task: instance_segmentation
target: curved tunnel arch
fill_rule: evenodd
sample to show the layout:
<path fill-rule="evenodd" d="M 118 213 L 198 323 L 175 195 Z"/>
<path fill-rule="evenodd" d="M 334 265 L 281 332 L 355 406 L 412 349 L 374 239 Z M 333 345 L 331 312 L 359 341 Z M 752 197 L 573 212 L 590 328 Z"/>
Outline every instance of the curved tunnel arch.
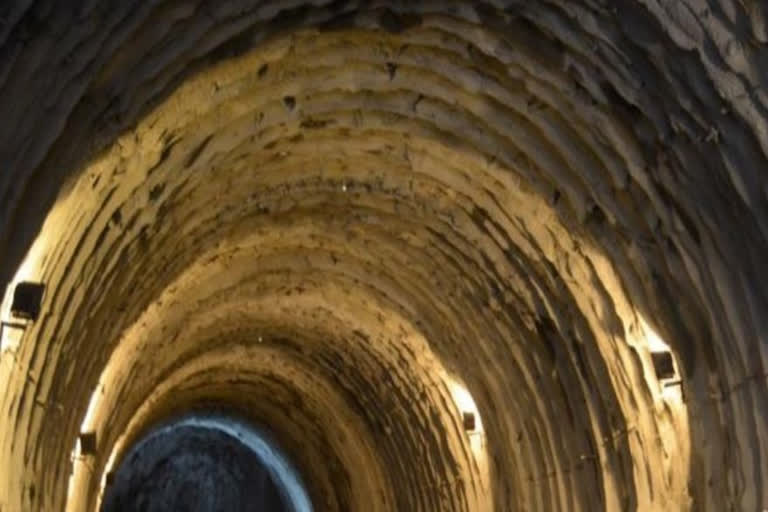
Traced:
<path fill-rule="evenodd" d="M 102 510 L 205 510 L 218 509 L 241 510 L 266 509 L 278 511 L 310 512 L 312 507 L 304 487 L 295 470 L 269 434 L 221 410 L 197 410 L 171 419 L 149 431 L 125 454 L 119 467 L 108 473 L 110 482 L 105 488 Z"/>
<path fill-rule="evenodd" d="M 168 3 L 56 6 L 10 4 L 3 18 L 0 152 L 10 164 L 2 182 L 0 279 L 9 285 L 2 311 L 6 315 L 14 283 L 27 278 L 47 283 L 42 317 L 18 339 L 4 338 L 0 377 L 6 388 L 0 406 L 9 419 L 0 434 L 0 507 L 14 510 L 94 510 L 107 471 L 145 430 L 169 415 L 220 403 L 270 427 L 301 472 L 317 510 L 727 510 L 766 507 L 765 474 L 765 293 L 760 288 L 766 241 L 766 10 L 755 2 L 736 8 L 728 2 L 499 2 L 497 7 L 469 2 Z M 674 352 L 682 385 L 668 388 L 658 383 L 650 355 L 664 339 Z M 453 386 L 466 387 L 482 419 L 481 442 L 465 431 Z M 92 458 L 71 457 L 80 430 L 95 430 L 100 445 Z"/>

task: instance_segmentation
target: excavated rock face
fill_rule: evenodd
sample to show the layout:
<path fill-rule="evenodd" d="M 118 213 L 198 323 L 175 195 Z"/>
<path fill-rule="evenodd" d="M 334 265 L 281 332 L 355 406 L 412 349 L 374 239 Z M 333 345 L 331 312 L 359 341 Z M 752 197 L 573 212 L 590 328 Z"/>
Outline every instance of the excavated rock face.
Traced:
<path fill-rule="evenodd" d="M 245 512 L 258 511 L 285 512 L 290 510 L 284 503 L 278 486 L 273 479 L 269 470 L 259 456 L 237 437 L 218 429 L 181 422 L 177 422 L 150 434 L 133 448 L 110 479 L 102 508 L 102 512 L 121 512 L 140 511 L 147 512 L 190 511 L 213 512 L 220 511 Z"/>
<path fill-rule="evenodd" d="M 762 283 L 768 259 L 768 4 L 756 0 L 298 1 L 99 1 L 84 2 L 10 1 L 0 5 L 0 282 L 9 285 L 1 314 L 7 318 L 13 286 L 24 279 L 46 283 L 41 317 L 22 331 L 4 331 L 1 366 L 0 511 L 95 511 L 104 500 L 104 483 L 149 428 L 196 408 L 222 408 L 253 424 L 266 425 L 300 474 L 316 511 L 758 510 L 768 506 L 768 324 L 768 296 Z M 77 441 L 80 432 L 96 434 L 93 451 Z"/>

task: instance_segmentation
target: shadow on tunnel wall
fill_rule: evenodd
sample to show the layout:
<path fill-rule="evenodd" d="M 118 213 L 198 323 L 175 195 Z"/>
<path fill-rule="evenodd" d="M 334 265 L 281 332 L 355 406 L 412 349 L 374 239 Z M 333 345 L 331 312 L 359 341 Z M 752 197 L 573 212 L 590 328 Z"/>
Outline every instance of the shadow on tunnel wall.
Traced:
<path fill-rule="evenodd" d="M 196 125 L 159 135 L 126 184 L 108 190 L 105 181 L 122 179 L 120 165 L 143 150 L 137 134 L 133 148 L 129 138 L 150 116 L 189 83 L 214 75 L 209 92 L 188 94 L 203 103 L 229 93 L 226 64 L 260 50 L 273 61 L 247 73 L 247 80 L 275 80 L 274 131 L 285 130 L 287 139 L 256 148 L 265 169 L 334 129 L 337 140 L 320 142 L 340 152 L 365 136 L 388 143 L 355 157 L 350 175 L 374 158 L 396 178 L 345 179 L 318 219 L 348 203 L 364 213 L 348 217 L 361 225 L 374 216 L 364 194 L 407 190 L 411 172 L 422 164 L 416 199 L 433 194 L 435 202 L 380 216 L 398 227 L 380 238 L 419 246 L 406 235 L 420 214 L 429 219 L 423 260 L 444 262 L 405 282 L 457 309 L 435 315 L 420 330 L 452 369 L 468 362 L 487 369 L 465 377 L 485 413 L 492 456 L 492 494 L 499 507 L 516 503 L 562 509 L 669 507 L 697 510 L 757 509 L 766 505 L 765 428 L 766 294 L 754 287 L 766 272 L 768 210 L 766 176 L 766 9 L 761 2 L 743 8 L 712 0 L 696 15 L 675 5 L 623 0 L 615 2 L 500 2 L 500 9 L 478 2 L 324 2 L 289 8 L 274 2 L 201 2 L 190 10 L 171 2 L 92 2 L 81 6 L 8 3 L 0 32 L 2 81 L 0 151 L 9 165 L 0 189 L 0 282 L 9 284 L 34 241 L 45 236 L 43 220 L 111 150 L 119 165 L 93 174 L 91 188 L 99 201 L 79 235 L 97 237 L 96 249 L 114 232 L 138 231 L 122 257 L 122 267 L 156 271 L 139 256 L 153 246 L 151 225 L 140 229 L 142 206 L 107 211 L 122 186 L 140 191 L 162 220 L 176 199 L 157 176 L 197 172 L 226 144 Z M 91 345 L 28 349 L 8 366 L 20 375 L 6 400 L 21 432 L 39 388 L 26 369 L 38 366 L 50 382 L 72 373 L 80 353 L 91 355 L 76 396 L 91 396 L 120 337 L 180 275 L 227 238 L 221 234 L 169 260 L 138 303 L 118 304 L 114 313 L 95 295 L 76 303 L 88 279 L 108 290 L 118 283 L 131 298 L 130 279 L 92 277 L 89 270 L 70 278 L 70 260 L 40 263 L 50 277 L 47 314 L 23 340 L 59 343 L 97 339 L 102 327 L 113 329 L 103 351 L 90 351 Z M 175 479 L 184 464 L 212 463 L 210 475 L 223 468 L 216 458 L 226 458 L 234 481 L 261 481 L 272 492 L 265 475 L 230 438 L 189 429 L 173 441 L 148 440 L 151 451 L 129 455 L 132 473 L 117 473 L 106 507 L 137 499 L 163 485 L 199 504 L 211 497 L 205 485 Z M 9 488 L 33 502 L 62 503 L 69 450 L 89 403 L 67 403 L 66 439 L 57 439 L 53 421 L 38 422 L 25 441 L 37 455 Z M 340 103 L 352 126 L 341 128 L 310 114 L 312 97 L 282 91 L 301 81 L 301 71 L 325 60 L 334 73 L 317 75 L 350 97 Z M 681 400 L 670 401 L 656 385 L 644 321 L 672 348 L 681 378 Z M 330 51 L 360 51 L 359 71 L 329 55 L 311 56 L 283 75 L 277 49 L 307 47 L 336 38 L 345 43 Z M 55 240 L 49 253 L 80 262 L 81 238 L 72 243 Z M 20 433 L 8 426 L 5 458 L 9 467 L 29 458 L 13 447 Z M 272 215 L 288 225 L 293 218 L 277 206 L 254 205 L 248 216 Z M 90 51 L 52 51 L 56 39 L 35 34 L 81 42 Z M 404 151 L 375 130 L 414 134 Z M 392 426 L 366 416 L 367 426 L 389 442 Z M 58 461 L 56 474 L 40 477 L 43 453 Z M 37 363 L 35 357 L 62 354 L 66 367 Z M 69 311 L 79 306 L 72 331 L 58 330 Z M 248 124 L 257 136 L 265 134 L 263 111 Z M 186 452 L 189 462 L 161 456 L 162 448 Z M 358 71 L 359 79 L 332 81 L 347 68 Z M 532 413 L 510 421 L 506 405 Z M 232 503 L 257 497 L 232 488 Z M 509 397 L 512 386 L 532 391 L 530 397 Z M 193 455 L 205 438 L 218 448 Z M 449 239 L 431 220 L 462 236 Z M 230 115 L 250 103 L 233 101 Z M 419 302 L 408 294 L 401 311 Z M 406 259 L 397 262 L 404 273 L 413 270 Z M 463 488 L 456 508 L 468 507 Z M 551 215 L 539 232 L 530 226 Z M 90 235 L 90 220 L 104 230 Z M 467 272 L 448 273 L 448 262 Z M 430 162 L 433 145 L 442 160 Z M 500 203 L 498 197 L 529 201 Z M 234 169 L 236 157 L 222 159 Z"/>

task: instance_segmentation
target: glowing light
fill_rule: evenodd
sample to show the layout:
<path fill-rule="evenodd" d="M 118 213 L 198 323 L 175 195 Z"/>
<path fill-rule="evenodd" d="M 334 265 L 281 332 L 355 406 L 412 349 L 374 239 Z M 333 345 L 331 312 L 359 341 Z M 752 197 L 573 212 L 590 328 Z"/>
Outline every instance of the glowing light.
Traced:
<path fill-rule="evenodd" d="M 490 500 L 490 469 L 485 440 L 485 433 L 481 415 L 475 401 L 466 386 L 457 378 L 446 375 L 444 380 L 457 408 L 457 417 L 462 427 L 470 426 L 474 427 L 466 431 L 467 436 L 482 491 L 480 495 L 482 496 L 481 500 Z M 485 504 L 481 506 L 483 510 L 492 510 L 492 501 L 480 501 Z M 467 415 L 471 415 L 471 421 L 467 422 Z"/>
<path fill-rule="evenodd" d="M 460 414 L 469 413 L 473 414 L 475 418 L 475 427 L 474 432 L 481 433 L 483 432 L 482 422 L 476 403 L 467 389 L 455 379 L 449 379 L 449 388 Z"/>
<path fill-rule="evenodd" d="M 42 274 L 42 269 L 45 259 L 44 255 L 48 247 L 48 238 L 44 236 L 45 230 L 43 230 L 37 238 L 30 249 L 13 277 L 6 287 L 0 307 L 0 320 L 7 321 L 11 320 L 11 307 L 13 300 L 14 291 L 19 283 L 26 281 L 39 282 Z M 15 352 L 23 339 L 23 331 L 16 329 L 5 329 L 3 332 L 3 340 L 0 340 L 2 347 L 2 352 Z M 11 331 L 18 331 L 14 333 Z"/>
<path fill-rule="evenodd" d="M 640 318 L 640 325 L 649 349 L 650 353 L 671 352 L 671 349 L 667 343 L 663 341 L 659 335 L 655 331 L 645 320 L 641 315 Z"/>
<path fill-rule="evenodd" d="M 93 392 L 90 399 L 88 408 L 80 429 L 80 432 L 86 432 L 94 430 L 96 425 L 95 418 L 96 414 L 99 409 L 99 406 L 103 396 L 104 385 L 105 379 L 109 379 L 109 368 L 108 366 L 101 378 L 102 380 Z"/>
<path fill-rule="evenodd" d="M 20 344 L 23 336 L 23 330 L 14 328 L 4 328 L 2 331 L 3 338 L 0 342 L 2 345 L 2 352 L 15 352 Z"/>
<path fill-rule="evenodd" d="M 13 292 L 19 282 L 33 280 L 37 273 L 35 267 L 34 258 L 27 257 L 24 262 L 6 288 L 0 311 L 2 314 L 0 319 L 7 322 L 11 320 L 11 307 L 13 299 Z M 0 342 L 3 353 L 8 352 L 16 352 L 22 340 L 24 331 L 21 329 L 3 329 L 3 338 Z"/>
<path fill-rule="evenodd" d="M 641 315 L 639 318 L 640 328 L 647 345 L 648 350 L 652 357 L 652 367 L 653 365 L 653 354 L 669 354 L 673 368 L 673 376 L 664 378 L 657 378 L 661 396 L 668 401 L 682 403 L 682 389 L 679 380 L 679 375 L 676 358 L 670 347 L 647 322 Z"/>
<path fill-rule="evenodd" d="M 467 415 L 472 415 L 473 423 L 473 429 L 467 431 L 468 436 L 471 449 L 476 458 L 484 458 L 485 454 L 484 431 L 481 415 L 475 402 L 468 390 L 457 378 L 448 377 L 447 382 L 449 390 L 458 409 L 458 416 L 462 421 L 462 426 Z"/>
<path fill-rule="evenodd" d="M 71 456 L 73 467 L 69 478 L 66 511 L 74 511 L 79 509 L 82 497 L 82 490 L 86 487 L 89 480 L 94 477 L 92 468 L 86 464 L 80 443 L 80 439 L 78 438 L 72 451 Z M 92 393 L 87 411 L 80 428 L 80 432 L 95 432 L 97 428 L 97 413 L 101 411 L 99 407 L 103 398 L 105 383 L 111 380 L 111 367 L 108 365 L 101 377 L 99 384 Z M 109 460 L 108 469 L 102 477 L 101 489 L 103 490 L 106 475 L 111 469 L 112 460 Z"/>

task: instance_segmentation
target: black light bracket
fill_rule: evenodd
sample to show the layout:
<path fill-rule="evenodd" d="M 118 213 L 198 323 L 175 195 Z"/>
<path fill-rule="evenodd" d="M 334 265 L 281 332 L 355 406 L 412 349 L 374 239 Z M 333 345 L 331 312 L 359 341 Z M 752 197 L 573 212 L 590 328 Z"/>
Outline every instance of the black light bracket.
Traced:
<path fill-rule="evenodd" d="M 652 352 L 651 355 L 652 361 L 657 378 L 660 381 L 665 381 L 671 379 L 675 379 L 678 377 L 672 353 L 669 351 L 663 351 L 659 352 Z"/>
<path fill-rule="evenodd" d="M 2 347 L 4 329 L 12 329 L 25 330 L 29 322 L 34 322 L 39 317 L 45 285 L 42 283 L 23 281 L 17 284 L 14 290 L 11 306 L 10 314 L 14 319 L 23 320 L 19 322 L 0 321 L 0 350 Z"/>
<path fill-rule="evenodd" d="M 95 455 L 97 448 L 97 441 L 96 432 L 90 431 L 88 432 L 82 432 L 79 434 L 80 450 L 80 455 Z"/>
<path fill-rule="evenodd" d="M 39 317 L 45 285 L 41 283 L 22 281 L 17 284 L 15 288 L 11 308 L 11 314 L 14 318 L 32 321 L 33 322 Z"/>
<path fill-rule="evenodd" d="M 476 428 L 476 423 L 475 416 L 473 412 L 466 412 L 466 411 L 462 413 L 462 423 L 465 431 L 469 432 L 473 432 Z"/>

